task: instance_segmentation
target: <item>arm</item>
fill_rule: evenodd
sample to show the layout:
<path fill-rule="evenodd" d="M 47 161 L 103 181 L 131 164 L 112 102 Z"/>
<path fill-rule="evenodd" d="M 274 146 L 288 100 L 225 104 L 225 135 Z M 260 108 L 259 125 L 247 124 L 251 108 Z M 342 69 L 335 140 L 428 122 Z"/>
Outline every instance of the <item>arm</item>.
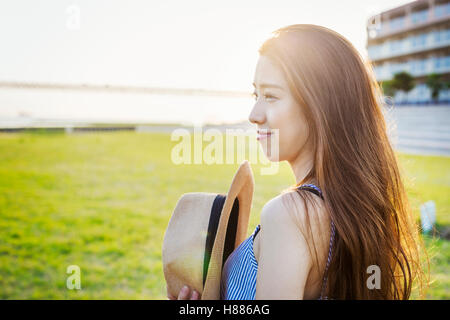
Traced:
<path fill-rule="evenodd" d="M 307 242 L 291 215 L 287 211 L 285 207 L 282 203 L 282 197 L 286 195 L 280 195 L 267 203 L 264 207 L 261 213 L 260 248 L 255 299 L 303 299 L 304 290 L 306 283 L 312 264 Z"/>

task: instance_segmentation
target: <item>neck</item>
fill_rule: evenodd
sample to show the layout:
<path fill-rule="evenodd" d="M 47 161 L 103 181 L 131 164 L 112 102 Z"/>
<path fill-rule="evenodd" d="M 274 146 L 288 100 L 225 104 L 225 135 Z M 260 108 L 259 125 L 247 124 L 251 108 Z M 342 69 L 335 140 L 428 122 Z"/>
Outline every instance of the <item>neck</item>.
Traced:
<path fill-rule="evenodd" d="M 293 161 L 288 161 L 295 176 L 296 182 L 296 184 L 298 184 L 303 181 L 303 180 L 307 175 L 313 167 L 314 162 L 313 159 L 312 153 L 309 153 L 308 156 L 300 155 Z M 317 182 L 315 178 L 314 178 L 309 181 L 304 181 L 304 183 L 310 183 L 317 184 Z"/>

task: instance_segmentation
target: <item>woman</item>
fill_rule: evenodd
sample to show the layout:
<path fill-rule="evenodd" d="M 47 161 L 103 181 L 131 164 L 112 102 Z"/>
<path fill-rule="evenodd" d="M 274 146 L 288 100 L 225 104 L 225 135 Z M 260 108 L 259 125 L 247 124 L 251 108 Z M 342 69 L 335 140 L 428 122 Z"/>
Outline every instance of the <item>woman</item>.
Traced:
<path fill-rule="evenodd" d="M 324 27 L 312 25 L 292 25 L 275 31 L 273 37 L 264 42 L 260 49 L 254 80 L 256 102 L 248 119 L 258 127 L 258 136 L 269 159 L 273 161 L 288 161 L 298 184 L 266 203 L 261 213 L 261 222 L 250 237 L 229 256 L 224 266 L 221 289 L 222 299 L 409 299 L 415 281 L 422 285 L 423 273 L 419 258 L 421 242 L 408 203 L 395 155 L 388 138 L 386 125 L 382 111 L 382 94 L 369 65 L 365 65 L 361 57 L 351 43 L 339 34 Z M 278 158 L 274 158 L 266 147 L 268 139 L 278 142 Z M 188 289 L 179 293 L 179 299 L 198 299 L 199 294 Z"/>

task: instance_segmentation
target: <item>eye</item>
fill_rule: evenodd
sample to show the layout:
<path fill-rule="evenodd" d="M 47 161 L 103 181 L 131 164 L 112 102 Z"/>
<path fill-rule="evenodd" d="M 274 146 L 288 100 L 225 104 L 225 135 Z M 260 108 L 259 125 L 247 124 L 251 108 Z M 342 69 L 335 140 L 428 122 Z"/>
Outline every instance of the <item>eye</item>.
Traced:
<path fill-rule="evenodd" d="M 269 94 L 265 94 L 263 95 L 266 100 L 277 100 L 278 98 L 276 96 Z M 252 96 L 256 101 L 258 98 L 258 96 L 256 92 L 254 92 L 253 91 Z"/>
<path fill-rule="evenodd" d="M 277 97 L 269 94 L 264 95 L 265 98 L 269 100 L 274 100 L 279 99 Z"/>

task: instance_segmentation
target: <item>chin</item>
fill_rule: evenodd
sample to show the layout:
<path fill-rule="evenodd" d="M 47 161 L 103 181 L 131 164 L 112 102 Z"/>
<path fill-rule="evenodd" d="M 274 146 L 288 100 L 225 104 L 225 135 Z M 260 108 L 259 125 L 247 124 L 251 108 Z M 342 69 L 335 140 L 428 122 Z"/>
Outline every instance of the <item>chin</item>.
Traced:
<path fill-rule="evenodd" d="M 260 146 L 265 155 L 265 156 L 269 161 L 274 162 L 278 162 L 282 161 L 282 153 L 280 149 L 280 144 L 279 137 L 278 135 L 271 136 L 268 140 L 266 139 L 260 141 Z"/>
<path fill-rule="evenodd" d="M 267 149 L 263 147 L 263 151 L 265 155 L 265 156 L 269 161 L 274 162 L 279 162 L 283 161 L 283 159 L 280 154 L 277 154 L 269 153 Z"/>

